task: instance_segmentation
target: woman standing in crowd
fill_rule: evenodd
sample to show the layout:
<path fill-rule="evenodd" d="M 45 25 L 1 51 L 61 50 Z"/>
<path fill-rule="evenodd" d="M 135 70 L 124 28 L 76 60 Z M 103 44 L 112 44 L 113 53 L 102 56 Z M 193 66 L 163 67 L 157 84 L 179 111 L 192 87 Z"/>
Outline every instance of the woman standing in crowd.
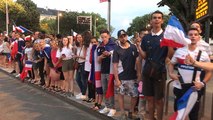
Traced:
<path fill-rule="evenodd" d="M 11 57 L 10 54 L 11 50 L 10 49 L 10 44 L 8 38 L 9 37 L 5 37 L 4 39 L 3 48 L 3 52 L 2 52 L 4 56 L 4 59 L 3 59 L 5 67 L 8 67 L 8 63 Z"/>
<path fill-rule="evenodd" d="M 64 37 L 62 41 L 63 45 L 63 47 L 58 49 L 56 56 L 57 58 L 62 60 L 62 69 L 65 79 L 65 92 L 66 92 L 65 94 L 69 97 L 74 96 L 74 88 L 73 71 L 73 61 L 74 63 L 73 56 L 73 52 L 71 47 L 69 47 L 69 41 L 67 37 Z"/>
<path fill-rule="evenodd" d="M 76 35 L 76 42 L 75 42 L 77 53 L 75 57 L 75 61 L 78 63 L 78 67 L 76 71 L 76 81 L 80 89 L 80 91 L 81 93 L 77 95 L 76 94 L 76 99 L 79 99 L 86 100 L 86 96 L 87 84 L 86 74 L 84 69 L 85 65 L 86 50 L 87 50 L 85 46 L 83 44 L 83 38 L 81 34 L 77 34 L 79 35 Z"/>

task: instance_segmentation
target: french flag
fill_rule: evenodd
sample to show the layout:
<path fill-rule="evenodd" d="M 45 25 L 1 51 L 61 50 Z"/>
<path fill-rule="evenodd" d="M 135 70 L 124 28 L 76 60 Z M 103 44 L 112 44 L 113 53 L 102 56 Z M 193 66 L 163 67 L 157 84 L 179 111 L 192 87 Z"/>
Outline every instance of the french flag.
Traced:
<path fill-rule="evenodd" d="M 168 119 L 171 120 L 185 120 L 188 114 L 189 114 L 197 100 L 198 96 L 198 94 L 196 90 L 192 87 L 190 89 L 186 91 L 186 92 L 177 102 L 177 111 Z"/>
<path fill-rule="evenodd" d="M 173 15 L 174 16 L 171 16 L 168 22 L 168 26 L 167 24 L 164 34 L 164 36 L 160 44 L 162 46 L 160 47 L 167 46 L 175 48 L 179 48 L 185 46 L 189 44 L 191 44 L 191 40 L 187 38 L 186 37 L 184 30 L 180 22 L 177 17 Z"/>
<path fill-rule="evenodd" d="M 16 28 L 15 26 L 16 31 L 23 33 L 27 32 L 28 30 L 25 28 L 21 26 L 17 26 Z"/>
<path fill-rule="evenodd" d="M 32 69 L 32 63 L 34 62 L 27 60 L 25 61 L 25 65 L 23 69 L 21 75 L 20 73 L 20 78 L 23 82 L 24 80 L 27 76 L 29 70 L 30 72 Z"/>

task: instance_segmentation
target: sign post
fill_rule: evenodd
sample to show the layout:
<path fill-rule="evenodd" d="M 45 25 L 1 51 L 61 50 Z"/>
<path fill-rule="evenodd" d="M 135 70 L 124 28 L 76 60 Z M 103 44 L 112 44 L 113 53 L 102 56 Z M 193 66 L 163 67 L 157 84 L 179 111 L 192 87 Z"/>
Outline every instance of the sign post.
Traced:
<path fill-rule="evenodd" d="M 90 31 L 92 31 L 92 16 L 77 16 L 77 24 L 86 24 L 90 25 Z"/>

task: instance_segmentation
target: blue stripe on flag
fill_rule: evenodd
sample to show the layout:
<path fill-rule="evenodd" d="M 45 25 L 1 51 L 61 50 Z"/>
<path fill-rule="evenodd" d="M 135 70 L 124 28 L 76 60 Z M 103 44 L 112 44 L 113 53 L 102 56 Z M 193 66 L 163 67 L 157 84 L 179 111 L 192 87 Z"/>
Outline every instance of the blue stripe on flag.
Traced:
<path fill-rule="evenodd" d="M 185 33 L 183 28 L 180 22 L 177 17 L 173 15 L 174 16 L 171 16 L 168 22 L 168 25 L 170 25 L 177 28 L 182 31 L 184 32 L 182 33 Z"/>
<path fill-rule="evenodd" d="M 189 98 L 192 92 L 194 92 L 194 88 L 191 87 L 188 91 L 187 89 L 187 91 L 177 102 L 177 109 L 180 110 L 181 109 L 186 108 L 188 101 Z"/>

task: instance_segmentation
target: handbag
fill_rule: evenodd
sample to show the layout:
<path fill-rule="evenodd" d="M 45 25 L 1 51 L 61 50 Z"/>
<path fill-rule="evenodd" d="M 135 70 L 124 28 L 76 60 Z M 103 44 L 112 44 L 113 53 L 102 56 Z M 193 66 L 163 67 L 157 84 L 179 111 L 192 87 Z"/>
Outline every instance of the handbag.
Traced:
<path fill-rule="evenodd" d="M 73 65 L 73 69 L 76 70 L 77 70 L 79 66 L 78 59 L 80 58 L 76 58 L 74 61 Z M 79 57 L 81 53 L 83 47 L 82 46 L 79 53 Z"/>

